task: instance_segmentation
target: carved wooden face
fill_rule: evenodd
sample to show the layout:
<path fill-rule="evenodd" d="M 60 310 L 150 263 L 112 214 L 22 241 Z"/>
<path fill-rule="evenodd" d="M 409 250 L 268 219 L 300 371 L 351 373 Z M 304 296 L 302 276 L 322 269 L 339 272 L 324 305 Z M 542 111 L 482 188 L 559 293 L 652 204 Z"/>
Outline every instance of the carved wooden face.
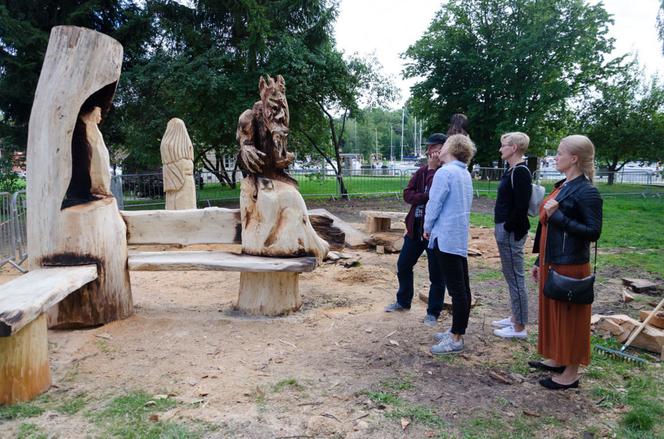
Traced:
<path fill-rule="evenodd" d="M 282 76 L 278 75 L 276 81 L 272 78 L 268 76 L 267 83 L 262 76 L 259 83 L 259 88 L 261 99 L 263 106 L 263 117 L 265 125 L 270 133 L 274 144 L 277 150 L 276 152 L 278 157 L 285 156 L 286 154 L 287 139 L 289 131 L 289 111 L 285 91 L 285 82 Z"/>

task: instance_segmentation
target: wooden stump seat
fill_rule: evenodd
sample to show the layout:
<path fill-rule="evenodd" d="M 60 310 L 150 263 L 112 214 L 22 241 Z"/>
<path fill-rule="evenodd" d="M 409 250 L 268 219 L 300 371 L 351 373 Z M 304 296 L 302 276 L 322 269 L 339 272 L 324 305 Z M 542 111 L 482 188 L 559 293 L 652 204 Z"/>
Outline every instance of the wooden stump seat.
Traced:
<path fill-rule="evenodd" d="M 51 379 L 48 358 L 47 323 L 46 312 L 69 295 L 98 277 L 96 264 L 79 266 L 44 268 L 34 270 L 0 286 L 0 405 L 30 400 L 50 387 Z"/>
<path fill-rule="evenodd" d="M 403 212 L 370 211 L 361 211 L 360 215 L 366 218 L 366 232 L 371 233 L 389 231 L 391 228 L 393 220 L 401 222 L 404 222 L 407 215 L 407 213 Z"/>

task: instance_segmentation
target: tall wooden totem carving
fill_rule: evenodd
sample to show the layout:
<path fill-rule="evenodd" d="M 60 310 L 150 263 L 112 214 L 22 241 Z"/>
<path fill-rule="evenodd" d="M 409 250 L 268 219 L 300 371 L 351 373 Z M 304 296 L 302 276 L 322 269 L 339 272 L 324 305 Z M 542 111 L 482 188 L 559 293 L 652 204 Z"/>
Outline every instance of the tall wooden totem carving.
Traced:
<path fill-rule="evenodd" d="M 289 257 L 310 255 L 322 260 L 329 250 L 329 244 L 317 235 L 310 222 L 306 206 L 297 186 L 297 182 L 287 174 L 286 169 L 295 157 L 286 149 L 289 131 L 289 112 L 284 78 L 280 75 L 275 80 L 268 76 L 266 81 L 262 76 L 259 81 L 260 100 L 240 115 L 237 131 L 240 164 L 249 175 L 242 180 L 240 200 L 242 231 L 242 249 L 244 253 L 255 255 Z M 243 273 L 241 275 L 238 307 L 243 311 L 254 314 L 279 315 L 298 309 L 301 305 L 296 273 Z"/>
<path fill-rule="evenodd" d="M 132 314 L 133 308 L 127 263 L 126 227 L 119 213 L 116 201 L 110 193 L 109 159 L 102 135 L 97 126 L 108 112 L 120 76 L 123 52 L 122 46 L 115 39 L 88 29 L 69 26 L 59 26 L 52 29 L 34 100 L 30 119 L 27 152 L 28 249 L 30 266 L 97 264 L 99 278 L 70 295 L 49 313 L 49 326 L 54 327 L 78 327 L 93 326 L 124 318 Z"/>

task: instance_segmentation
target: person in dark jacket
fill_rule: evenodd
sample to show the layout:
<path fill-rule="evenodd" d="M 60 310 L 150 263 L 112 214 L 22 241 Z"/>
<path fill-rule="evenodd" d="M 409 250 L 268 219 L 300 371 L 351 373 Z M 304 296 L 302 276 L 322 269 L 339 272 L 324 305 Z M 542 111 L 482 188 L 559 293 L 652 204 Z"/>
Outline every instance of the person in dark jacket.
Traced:
<path fill-rule="evenodd" d="M 424 319 L 424 325 L 435 326 L 442 310 L 445 288 L 445 284 L 435 262 L 433 251 L 428 248 L 428 242 L 423 236 L 423 228 L 425 212 L 425 207 L 429 199 L 428 193 L 436 171 L 441 165 L 438 155 L 447 137 L 439 132 L 430 136 L 427 141 L 427 164 L 419 168 L 412 177 L 403 193 L 404 199 L 411 207 L 406 218 L 406 232 L 403 245 L 397 263 L 397 274 L 399 286 L 396 296 L 396 301 L 385 308 L 385 312 L 404 311 L 410 309 L 414 293 L 413 268 L 422 254 L 426 249 L 430 283 L 427 313 Z"/>
<path fill-rule="evenodd" d="M 528 321 L 528 292 L 525 281 L 524 266 L 524 247 L 530 225 L 528 218 L 528 210 L 532 189 L 532 177 L 523 157 L 528 148 L 530 139 L 525 133 L 513 132 L 501 136 L 500 158 L 508 163 L 509 167 L 502 176 L 497 189 L 497 197 L 494 210 L 495 237 L 501 261 L 502 271 L 509 289 L 511 308 L 511 316 L 501 320 L 493 321 L 492 325 L 496 328 L 494 334 L 503 338 L 527 338 L 526 325 Z"/>
<path fill-rule="evenodd" d="M 586 136 L 574 135 L 561 139 L 556 158 L 556 168 L 567 177 L 557 183 L 554 190 L 543 202 L 540 212 L 540 220 L 536 234 L 533 252 L 539 254 L 532 272 L 534 278 L 539 284 L 538 354 L 544 357 L 544 361 L 530 361 L 529 366 L 553 372 L 557 375 L 540 380 L 540 384 L 549 389 L 557 390 L 579 387 L 578 369 L 580 365 L 588 365 L 590 361 L 590 331 L 591 305 L 570 303 L 547 298 L 543 293 L 550 268 L 562 275 L 574 278 L 583 278 L 591 275 L 590 254 L 590 243 L 599 240 L 602 226 L 602 198 L 592 183 L 594 174 L 594 145 Z"/>

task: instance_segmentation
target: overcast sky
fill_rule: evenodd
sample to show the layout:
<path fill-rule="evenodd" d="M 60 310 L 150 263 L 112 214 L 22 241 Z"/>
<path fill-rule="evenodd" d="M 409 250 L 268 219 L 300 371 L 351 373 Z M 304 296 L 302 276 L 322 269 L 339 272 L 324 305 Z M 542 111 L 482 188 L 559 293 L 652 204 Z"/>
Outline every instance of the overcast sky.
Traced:
<path fill-rule="evenodd" d="M 356 52 L 362 55 L 373 53 L 384 66 L 385 72 L 393 76 L 402 93 L 402 102 L 408 98 L 413 80 L 406 81 L 401 78 L 403 62 L 398 55 L 403 52 L 423 34 L 436 12 L 444 2 L 440 0 L 340 0 L 340 11 L 335 30 L 337 45 L 340 49 L 349 54 Z M 645 67 L 648 74 L 657 74 L 664 78 L 664 56 L 662 56 L 661 44 L 657 37 L 656 19 L 660 0 L 604 0 L 605 7 L 609 13 L 613 15 L 614 23 L 610 30 L 610 34 L 615 40 L 614 56 L 637 51 L 641 64 Z"/>

